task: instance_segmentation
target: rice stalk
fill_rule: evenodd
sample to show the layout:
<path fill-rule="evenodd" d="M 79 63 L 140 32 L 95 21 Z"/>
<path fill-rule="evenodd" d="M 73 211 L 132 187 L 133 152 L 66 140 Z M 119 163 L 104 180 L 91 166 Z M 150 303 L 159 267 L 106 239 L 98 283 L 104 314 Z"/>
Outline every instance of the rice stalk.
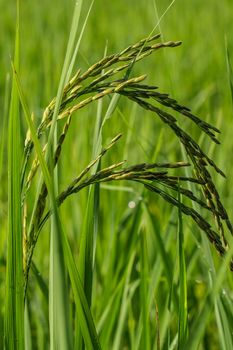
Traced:
<path fill-rule="evenodd" d="M 190 110 L 173 99 L 167 94 L 158 92 L 158 87 L 141 83 L 146 79 L 145 75 L 132 78 L 125 76 L 119 79 L 109 80 L 114 76 L 128 69 L 137 62 L 159 49 L 179 46 L 181 42 L 151 43 L 160 38 L 159 34 L 150 38 L 146 38 L 116 54 L 106 56 L 83 73 L 79 70 L 64 87 L 61 97 L 61 101 L 58 113 L 58 120 L 66 118 L 66 122 L 58 140 L 53 157 L 53 168 L 59 162 L 62 146 L 68 132 L 73 114 L 93 102 L 102 99 L 107 96 L 115 94 L 125 97 L 138 104 L 142 109 L 151 111 L 153 115 L 158 116 L 161 122 L 171 129 L 179 141 L 183 145 L 190 163 L 181 162 L 162 164 L 138 164 L 120 169 L 126 161 L 120 161 L 96 172 L 88 177 L 89 170 L 98 163 L 107 151 L 118 140 L 118 136 L 104 149 L 99 154 L 58 196 L 56 200 L 59 207 L 69 196 L 91 185 L 105 182 L 125 180 L 141 183 L 147 189 L 157 194 L 173 206 L 180 207 L 177 199 L 166 191 L 171 189 L 176 193 L 180 192 L 185 198 L 196 203 L 202 208 L 212 213 L 216 226 L 216 231 L 212 228 L 211 224 L 198 212 L 185 203 L 180 203 L 181 212 L 191 217 L 214 245 L 219 254 L 223 256 L 229 247 L 225 235 L 226 228 L 232 233 L 232 226 L 208 168 L 210 167 L 224 177 L 223 172 L 198 144 L 188 132 L 178 125 L 178 119 L 170 112 L 175 111 L 179 116 L 193 123 L 215 143 L 219 143 L 215 135 L 220 132 L 217 128 L 195 116 Z M 52 213 L 50 208 L 44 215 L 46 207 L 47 189 L 44 183 L 38 198 L 28 234 L 27 277 L 29 271 L 35 246 L 41 229 Z M 37 130 L 37 137 L 40 138 L 46 130 L 51 128 L 51 123 L 57 99 L 53 99 L 45 110 L 40 124 Z M 195 177 L 187 177 L 179 174 L 174 176 L 167 171 L 172 168 L 177 169 L 183 166 L 192 166 Z M 27 170 L 28 178 L 26 185 L 27 191 L 31 190 L 30 185 L 38 169 L 38 162 L 36 157 L 32 166 Z M 178 187 L 179 182 L 192 182 L 203 190 L 200 199 L 190 190 L 182 186 Z M 26 168 L 33 149 L 33 142 L 29 136 L 26 141 L 24 151 Z M 166 171 L 153 171 L 156 167 L 160 168 L 164 167 Z M 25 193 L 25 201 L 28 194 Z M 231 270 L 233 265 L 231 261 Z"/>

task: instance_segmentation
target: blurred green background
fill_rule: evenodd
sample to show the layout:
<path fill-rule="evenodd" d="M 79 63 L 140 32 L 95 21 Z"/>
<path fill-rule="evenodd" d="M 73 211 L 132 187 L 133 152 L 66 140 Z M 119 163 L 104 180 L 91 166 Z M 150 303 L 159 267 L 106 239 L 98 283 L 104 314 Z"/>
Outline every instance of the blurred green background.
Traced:
<path fill-rule="evenodd" d="M 187 120 L 186 125 L 190 132 L 226 174 L 227 179 L 214 175 L 217 186 L 232 221 L 233 178 L 232 174 L 233 142 L 233 112 L 226 52 L 226 42 L 233 62 L 233 5 L 231 0 L 189 0 L 170 1 L 164 0 L 96 0 L 91 11 L 74 68 L 85 70 L 103 56 L 106 49 L 109 54 L 120 51 L 126 47 L 149 35 L 156 26 L 155 32 L 160 32 L 164 41 L 183 41 L 179 48 L 161 50 L 135 65 L 132 75 L 147 74 L 147 82 L 159 87 L 159 91 L 168 93 L 182 104 L 190 107 L 195 114 L 221 129 L 220 146 L 213 146 L 208 139 L 199 136 L 199 132 Z M 70 0 L 33 1 L 25 0 L 21 2 L 21 12 L 20 75 L 24 91 L 31 110 L 35 115 L 35 123 L 39 123 L 44 109 L 56 94 L 67 44 L 74 2 Z M 123 139 L 104 160 L 104 165 L 127 158 L 128 164 L 151 161 L 157 148 L 157 161 L 162 162 L 183 160 L 181 150 L 174 137 L 160 122 L 144 111 L 121 98 L 118 110 L 104 128 L 104 145 L 119 132 L 123 132 Z M 61 190 L 91 161 L 93 133 L 97 106 L 93 104 L 80 112 L 74 119 L 62 153 L 59 177 Z M 141 188 L 123 183 L 128 191 L 122 192 L 103 189 L 101 193 L 101 227 L 97 245 L 97 272 L 103 279 L 107 276 L 109 283 L 111 274 L 106 267 L 110 261 L 109 252 L 114 234 L 118 232 L 120 223 L 126 212 L 129 201 L 137 201 L 141 193 Z M 0 24 L 1 28 L 0 43 L 0 103 L 2 114 L 0 121 L 1 136 L 8 108 L 9 78 L 11 74 L 10 58 L 13 54 L 15 27 L 15 1 L 0 1 Z M 208 279 L 205 263 L 199 261 L 202 251 L 192 260 L 196 246 L 196 240 L 200 242 L 200 231 L 193 232 L 195 226 L 184 218 L 187 231 L 185 236 L 190 296 L 189 304 L 191 317 L 195 317 L 196 304 L 200 307 Z M 78 201 L 73 196 L 64 204 L 61 215 L 75 252 L 77 253 L 76 238 L 81 233 L 86 204 L 87 190 L 79 195 Z M 0 240 L 1 272 L 5 272 L 5 261 L 7 214 L 7 202 L 6 183 L 7 179 L 6 154 L 6 145 L 2 156 L 0 206 L 1 236 Z M 162 236 L 176 233 L 176 221 L 169 205 L 149 194 L 148 199 L 157 220 L 158 230 Z M 48 250 L 48 236 L 43 231 L 36 250 L 36 261 L 46 281 L 48 277 L 48 254 L 40 253 Z M 212 317 L 207 328 L 201 349 L 219 349 L 218 338 L 215 322 Z M 169 250 L 175 261 L 176 240 L 173 236 Z M 232 283 L 229 275 L 224 286 L 232 296 Z M 98 303 L 93 305 L 98 320 L 102 311 Z M 211 247 L 217 268 L 221 264 L 221 260 Z M 83 5 L 83 15 L 87 11 L 92 1 L 86 0 Z M 124 238 L 119 244 L 120 249 L 117 254 L 127 248 Z M 46 317 L 42 314 L 37 317 L 46 326 Z M 158 303 L 163 304 L 163 293 L 158 294 Z M 42 303 L 36 299 L 32 307 L 36 308 Z M 1 284 L 1 301 L 4 294 L 4 284 Z M 96 290 L 97 299 L 101 294 L 101 288 Z M 22 134 L 27 132 L 23 121 Z M 38 288 L 31 280 L 32 289 Z M 108 99 L 102 108 L 106 111 Z M 162 290 L 167 292 L 166 286 L 162 285 Z M 152 260 L 156 253 L 151 251 Z M 164 284 L 163 274 L 160 283 Z"/>
<path fill-rule="evenodd" d="M 83 38 L 75 67 L 84 70 L 103 56 L 106 46 L 109 54 L 118 51 L 148 35 L 156 27 L 155 32 L 161 32 L 164 40 L 182 40 L 180 48 L 161 50 L 136 65 L 133 75 L 148 74 L 147 82 L 159 86 L 160 91 L 169 93 L 181 103 L 191 108 L 195 114 L 221 128 L 221 147 L 210 148 L 217 163 L 227 175 L 227 180 L 216 177 L 231 217 L 232 179 L 232 168 L 231 155 L 233 151 L 232 133 L 233 129 L 232 118 L 233 114 L 226 55 L 226 40 L 230 54 L 233 50 L 232 5 L 231 0 L 189 1 L 179 0 L 175 1 L 157 0 L 118 1 L 95 0 Z M 23 86 L 28 93 L 28 102 L 35 115 L 36 120 L 40 120 L 44 108 L 56 93 L 67 43 L 74 2 L 70 0 L 64 1 L 48 1 L 33 2 L 25 0 L 21 4 L 21 74 Z M 124 101 L 124 119 L 117 117 L 117 122 L 111 122 L 109 138 L 128 126 L 130 113 L 134 114 L 135 121 L 131 127 L 133 138 L 142 140 L 128 149 L 132 161 L 144 161 L 151 157 L 162 124 L 153 120 L 140 110 L 132 111 L 129 103 Z M 1 53 L 0 58 L 1 75 L 0 86 L 0 100 L 3 111 L 7 77 L 11 74 L 10 59 L 13 54 L 15 23 L 15 1 L 7 2 L 0 0 L 0 21 L 1 25 L 0 48 Z M 173 138 L 167 137 L 163 143 L 162 157 L 172 161 L 174 148 Z M 78 138 L 71 136 L 76 161 L 80 150 L 91 138 L 82 139 L 85 134 L 81 133 Z M 81 116 L 86 113 L 81 111 L 79 128 L 94 122 L 94 116 L 87 118 Z M 83 15 L 90 5 L 91 1 L 84 1 Z M 209 140 L 202 140 L 206 148 L 209 149 Z M 86 128 L 85 133 L 92 132 L 90 128 Z M 72 131 L 78 136 L 78 129 Z M 3 205 L 0 211 L 5 211 Z M 1 118 L 0 125 L 4 124 Z M 106 126 L 107 136 L 109 131 Z M 91 109 L 91 113 L 97 113 Z"/>

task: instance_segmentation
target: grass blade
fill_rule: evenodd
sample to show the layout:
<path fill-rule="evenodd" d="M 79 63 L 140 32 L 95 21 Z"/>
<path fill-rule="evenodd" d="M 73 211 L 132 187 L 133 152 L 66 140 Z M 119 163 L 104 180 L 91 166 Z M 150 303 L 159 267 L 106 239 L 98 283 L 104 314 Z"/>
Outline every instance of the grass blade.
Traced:
<path fill-rule="evenodd" d="M 9 115 L 8 140 L 8 227 L 7 250 L 6 285 L 5 318 L 5 349 L 24 349 L 24 309 L 23 286 L 24 282 L 23 267 L 23 251 L 22 230 L 21 207 L 21 187 L 20 183 L 22 152 L 21 146 L 20 125 L 19 102 L 16 83 L 14 79 L 12 83 L 11 99 Z M 14 63 L 17 68 L 19 67 L 19 3 L 17 3 L 17 19 L 16 28 L 15 51 Z"/>
<path fill-rule="evenodd" d="M 148 291 L 148 256 L 147 245 L 146 232 L 145 227 L 142 227 L 140 233 L 140 240 L 141 238 L 140 247 L 140 267 L 141 265 L 140 274 L 141 275 L 140 282 L 140 299 L 141 299 L 140 303 L 143 323 L 142 334 L 142 343 L 141 345 L 143 349 L 147 350 L 151 349 L 150 342 L 150 324 L 149 319 L 150 311 L 148 305 L 148 295 L 147 297 Z"/>
<path fill-rule="evenodd" d="M 179 267 L 180 276 L 179 280 L 180 288 L 179 286 L 180 291 L 179 300 L 179 319 L 178 342 L 178 350 L 186 340 L 187 338 L 187 326 L 188 326 L 187 322 L 188 318 L 187 305 L 187 286 L 186 271 L 186 267 L 184 249 L 184 242 L 183 221 L 182 216 L 181 207 L 179 207 L 179 212 L 178 216 L 179 220 L 178 235 Z M 180 192 L 178 192 L 178 199 L 179 203 L 181 203 Z"/>

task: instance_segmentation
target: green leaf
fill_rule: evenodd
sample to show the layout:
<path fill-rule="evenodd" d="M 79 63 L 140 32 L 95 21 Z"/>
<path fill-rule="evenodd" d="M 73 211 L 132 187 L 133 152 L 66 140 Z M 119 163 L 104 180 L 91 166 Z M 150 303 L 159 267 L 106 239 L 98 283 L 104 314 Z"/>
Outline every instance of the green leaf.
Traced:
<path fill-rule="evenodd" d="M 24 296 L 23 288 L 24 284 L 23 265 L 23 241 L 22 224 L 21 201 L 21 182 L 20 184 L 22 153 L 21 144 L 19 104 L 16 81 L 14 79 L 12 84 L 10 108 L 9 115 L 8 138 L 8 225 L 7 248 L 6 284 L 5 313 L 5 329 L 4 340 L 6 349 L 15 349 L 24 350 Z M 14 65 L 19 68 L 19 3 L 17 3 L 17 17 L 16 30 Z"/>
<path fill-rule="evenodd" d="M 178 245 L 179 267 L 179 318 L 178 341 L 178 349 L 180 349 L 182 345 L 187 339 L 188 326 L 188 322 L 187 299 L 187 286 L 186 267 L 185 258 L 184 245 L 184 241 L 183 222 L 181 209 L 179 204 L 178 222 L 179 223 L 178 230 Z M 178 199 L 180 205 L 181 202 L 181 198 L 179 190 L 178 192 Z"/>

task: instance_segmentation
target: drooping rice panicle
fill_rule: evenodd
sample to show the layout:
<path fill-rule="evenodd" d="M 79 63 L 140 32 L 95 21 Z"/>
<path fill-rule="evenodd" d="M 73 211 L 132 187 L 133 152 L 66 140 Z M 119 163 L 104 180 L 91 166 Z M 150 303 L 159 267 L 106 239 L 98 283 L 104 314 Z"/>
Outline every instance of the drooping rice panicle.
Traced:
<path fill-rule="evenodd" d="M 190 163 L 184 162 L 166 163 L 162 164 L 156 163 L 149 164 L 143 163 L 116 170 L 125 163 L 120 161 L 105 168 L 92 175 L 88 176 L 90 170 L 116 142 L 120 138 L 120 134 L 83 170 L 57 198 L 58 205 L 62 204 L 67 197 L 92 184 L 97 183 L 123 180 L 140 182 L 148 189 L 158 194 L 173 205 L 178 206 L 176 199 L 165 190 L 170 189 L 176 192 L 180 191 L 183 196 L 196 203 L 202 208 L 212 213 L 219 233 L 215 232 L 203 217 L 198 212 L 181 202 L 181 209 L 184 214 L 191 216 L 198 225 L 205 233 L 220 255 L 224 255 L 228 245 L 224 232 L 224 222 L 232 234 L 232 227 L 231 223 L 207 167 L 211 167 L 218 173 L 225 177 L 223 172 L 203 150 L 184 127 L 178 126 L 178 119 L 171 114 L 172 111 L 197 125 L 201 131 L 208 135 L 213 142 L 219 143 L 215 135 L 220 130 L 196 116 L 186 107 L 182 105 L 165 93 L 160 93 L 157 86 L 151 86 L 141 82 L 145 80 L 146 75 L 131 78 L 127 75 L 110 81 L 115 76 L 132 68 L 135 63 L 143 59 L 157 50 L 163 48 L 178 46 L 182 43 L 172 41 L 153 44 L 153 41 L 159 39 L 159 34 L 150 38 L 146 38 L 118 53 L 106 56 L 83 73 L 79 69 L 65 86 L 59 111 L 58 120 L 66 119 L 63 129 L 59 137 L 54 154 L 54 167 L 58 163 L 64 141 L 69 130 L 74 113 L 93 102 L 114 94 L 118 94 L 138 104 L 142 109 L 150 111 L 159 117 L 162 122 L 172 130 L 184 148 Z M 46 184 L 43 184 L 34 215 L 30 232 L 28 232 L 27 249 L 27 276 L 29 271 L 34 250 L 40 230 L 51 214 L 50 208 L 45 215 L 47 192 Z M 57 99 L 53 99 L 45 110 L 37 132 L 38 139 L 50 126 L 51 120 Z M 196 177 L 169 174 L 168 170 L 181 168 L 192 165 Z M 192 183 L 202 188 L 203 197 L 199 198 L 191 191 L 178 185 L 179 181 Z M 36 156 L 28 172 L 25 196 L 37 171 L 39 164 Z M 33 143 L 28 135 L 25 146 L 25 162 L 26 166 L 33 148 Z M 164 168 L 164 171 L 153 171 L 157 168 Z M 157 186 L 164 186 L 163 190 Z"/>

